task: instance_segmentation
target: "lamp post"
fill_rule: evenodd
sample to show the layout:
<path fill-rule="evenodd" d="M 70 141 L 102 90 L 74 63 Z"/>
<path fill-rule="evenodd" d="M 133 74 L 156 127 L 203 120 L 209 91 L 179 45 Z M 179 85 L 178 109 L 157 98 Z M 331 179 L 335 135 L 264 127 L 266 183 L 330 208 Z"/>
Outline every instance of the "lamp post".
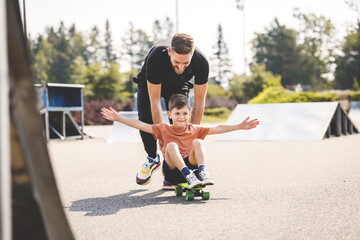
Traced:
<path fill-rule="evenodd" d="M 241 12 L 242 10 L 243 22 L 242 20 L 243 28 L 243 49 L 244 65 L 244 76 L 246 76 L 246 72 L 247 64 L 245 48 L 246 49 L 245 31 L 245 15 L 244 4 L 245 0 L 236 0 L 237 6 L 237 10 L 238 8 Z"/>
<path fill-rule="evenodd" d="M 179 29 L 178 13 L 178 0 L 175 0 L 175 10 L 176 24 L 176 30 L 175 28 L 177 34 Z"/>

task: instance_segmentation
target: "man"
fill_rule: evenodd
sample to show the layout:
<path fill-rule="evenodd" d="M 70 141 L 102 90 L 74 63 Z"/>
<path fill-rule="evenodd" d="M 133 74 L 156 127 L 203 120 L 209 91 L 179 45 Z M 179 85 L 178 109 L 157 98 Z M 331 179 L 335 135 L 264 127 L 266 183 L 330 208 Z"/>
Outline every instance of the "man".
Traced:
<path fill-rule="evenodd" d="M 194 45 L 193 39 L 189 34 L 179 33 L 174 35 L 172 39 L 163 41 L 156 44 L 152 47 L 147 56 L 140 72 L 134 80 L 138 85 L 137 103 L 139 120 L 151 124 L 163 123 L 161 103 L 160 98 L 163 97 L 167 108 L 169 99 L 172 95 L 177 93 L 189 96 L 190 89 L 194 87 L 194 95 L 195 99 L 192 110 L 190 122 L 194 124 L 200 124 L 203 114 L 205 106 L 205 101 L 209 71 L 209 64 L 205 56 Z M 157 153 L 157 146 L 156 141 L 152 135 L 146 132 L 140 131 L 142 140 L 147 156 L 145 162 L 137 173 L 136 182 L 141 185 L 147 184 L 151 181 L 152 173 L 159 168 L 161 164 L 159 155 Z M 194 84 L 190 82 L 194 76 Z"/>

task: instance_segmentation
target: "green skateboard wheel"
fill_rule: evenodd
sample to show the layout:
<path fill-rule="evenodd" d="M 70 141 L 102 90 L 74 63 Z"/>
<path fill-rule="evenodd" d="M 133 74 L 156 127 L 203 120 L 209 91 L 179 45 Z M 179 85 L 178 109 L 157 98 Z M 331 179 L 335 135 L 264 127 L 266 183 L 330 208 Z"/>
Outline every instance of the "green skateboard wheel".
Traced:
<path fill-rule="evenodd" d="M 186 194 L 186 199 L 187 201 L 191 201 L 194 200 L 194 193 L 191 191 L 187 191 Z"/>
<path fill-rule="evenodd" d="M 183 190 L 182 192 L 182 188 L 175 188 L 175 195 L 178 196 L 182 196 Z"/>
<path fill-rule="evenodd" d="M 209 200 L 210 196 L 210 192 L 202 192 L 202 199 L 205 200 Z"/>

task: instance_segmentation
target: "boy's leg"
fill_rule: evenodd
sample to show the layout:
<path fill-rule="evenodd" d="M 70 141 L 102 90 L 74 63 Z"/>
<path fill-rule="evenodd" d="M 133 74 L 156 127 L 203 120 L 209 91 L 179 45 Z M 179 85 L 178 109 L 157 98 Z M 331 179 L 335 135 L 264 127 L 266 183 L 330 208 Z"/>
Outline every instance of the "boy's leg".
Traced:
<path fill-rule="evenodd" d="M 202 182 L 203 185 L 213 185 L 214 181 L 210 178 L 210 175 L 206 168 L 205 157 L 205 150 L 204 141 L 200 139 L 195 139 L 192 144 L 192 148 L 190 153 L 189 160 L 190 164 L 199 166 L 198 167 L 198 172 L 199 178 Z"/>
<path fill-rule="evenodd" d="M 140 133 L 145 150 L 148 155 L 149 156 L 145 159 L 145 163 L 141 167 L 137 173 L 136 182 L 141 185 L 146 185 L 151 181 L 152 173 L 158 169 L 161 164 L 159 156 L 157 153 L 157 146 L 156 141 L 152 135 L 146 132 L 140 131 Z M 138 90 L 137 103 L 139 120 L 143 121 L 143 122 L 151 124 L 153 123 L 152 119 L 150 103 L 146 82 L 139 82 L 138 86 Z"/>
<path fill-rule="evenodd" d="M 189 189 L 190 189 L 197 186 L 202 184 L 202 183 L 189 168 L 185 163 L 181 155 L 177 144 L 175 143 L 169 143 L 166 148 L 165 153 L 165 159 L 167 166 L 171 169 L 176 169 L 176 168 L 180 170 L 186 180 L 188 184 Z"/>

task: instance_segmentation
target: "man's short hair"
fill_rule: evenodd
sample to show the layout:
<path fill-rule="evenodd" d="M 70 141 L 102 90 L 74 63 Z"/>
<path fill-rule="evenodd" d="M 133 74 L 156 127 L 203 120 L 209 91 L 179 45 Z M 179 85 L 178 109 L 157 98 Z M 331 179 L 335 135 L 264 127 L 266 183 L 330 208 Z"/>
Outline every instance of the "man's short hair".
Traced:
<path fill-rule="evenodd" d="M 185 95 L 181 94 L 175 94 L 173 95 L 172 95 L 169 101 L 168 106 L 168 111 L 170 111 L 175 108 L 178 109 L 180 109 L 186 106 L 187 106 L 190 111 L 189 99 L 188 101 L 188 99 Z"/>
<path fill-rule="evenodd" d="M 188 54 L 193 52 L 194 50 L 194 42 L 193 38 L 189 35 L 184 33 L 178 33 L 174 35 L 171 41 L 171 50 L 172 50 L 179 54 Z"/>

